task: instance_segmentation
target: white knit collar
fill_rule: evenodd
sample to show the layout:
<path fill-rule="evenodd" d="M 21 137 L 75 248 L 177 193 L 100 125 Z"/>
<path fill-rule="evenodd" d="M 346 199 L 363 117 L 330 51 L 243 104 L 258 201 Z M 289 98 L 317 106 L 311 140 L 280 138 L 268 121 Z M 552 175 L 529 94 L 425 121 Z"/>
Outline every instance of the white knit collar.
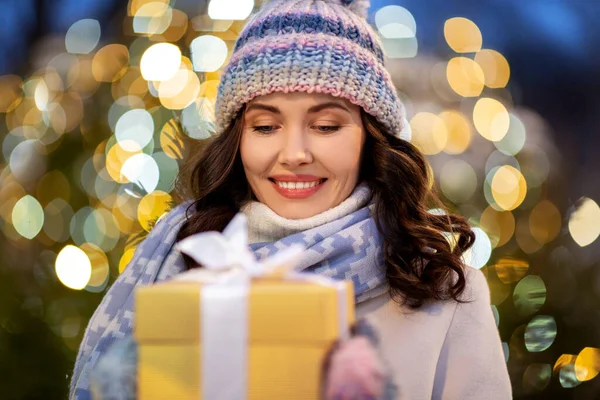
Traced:
<path fill-rule="evenodd" d="M 274 242 L 292 234 L 314 228 L 345 216 L 365 206 L 371 197 L 371 192 L 366 184 L 359 184 L 354 190 L 349 197 L 337 206 L 314 216 L 303 219 L 287 219 L 278 215 L 274 211 L 264 204 L 256 201 L 252 201 L 242 206 L 241 211 L 246 215 L 248 222 L 248 243 Z"/>

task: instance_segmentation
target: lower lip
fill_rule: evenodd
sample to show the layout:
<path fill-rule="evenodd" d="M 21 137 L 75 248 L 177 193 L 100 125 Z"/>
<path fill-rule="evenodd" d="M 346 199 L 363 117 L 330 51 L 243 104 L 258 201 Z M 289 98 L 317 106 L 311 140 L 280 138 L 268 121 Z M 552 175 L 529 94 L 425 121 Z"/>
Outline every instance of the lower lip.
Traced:
<path fill-rule="evenodd" d="M 279 185 L 272 181 L 270 181 L 277 191 L 284 197 L 291 199 L 302 199 L 310 197 L 314 194 L 324 185 L 325 181 L 313 187 L 300 189 L 289 189 L 280 187 Z"/>

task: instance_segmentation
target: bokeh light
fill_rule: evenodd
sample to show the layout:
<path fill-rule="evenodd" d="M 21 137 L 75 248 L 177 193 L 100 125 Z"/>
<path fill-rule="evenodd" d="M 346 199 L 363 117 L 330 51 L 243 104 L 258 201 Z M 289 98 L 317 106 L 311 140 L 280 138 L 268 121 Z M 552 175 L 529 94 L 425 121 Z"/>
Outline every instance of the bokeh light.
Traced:
<path fill-rule="evenodd" d="M 228 54 L 227 44 L 221 39 L 212 35 L 204 35 L 196 38 L 190 44 L 191 57 L 194 71 L 205 72 L 213 72 L 217 70 L 222 66 L 226 59 Z"/>
<path fill-rule="evenodd" d="M 513 215 L 510 211 L 499 211 L 490 206 L 483 211 L 480 220 L 480 227 L 488 234 L 493 248 L 502 246 L 508 242 L 514 234 L 515 228 L 515 219 Z"/>
<path fill-rule="evenodd" d="M 568 226 L 569 232 L 574 241 L 581 247 L 587 246 L 595 241 L 600 234 L 600 208 L 595 201 L 587 197 L 583 197 L 579 201 L 578 207 L 571 215 L 569 219 Z"/>
<path fill-rule="evenodd" d="M 490 240 L 486 233 L 481 228 L 473 228 L 476 238 L 472 247 L 465 252 L 462 256 L 464 263 L 474 268 L 479 269 L 486 265 L 491 255 L 492 249 Z"/>
<path fill-rule="evenodd" d="M 442 169 L 440 176 L 440 187 L 445 196 L 456 203 L 462 203 L 466 202 L 475 194 L 477 187 L 477 177 L 476 173 L 470 164 L 460 159 L 452 159 L 447 162 Z"/>
<path fill-rule="evenodd" d="M 464 57 L 455 57 L 448 62 L 446 74 L 451 88 L 459 95 L 465 97 L 476 97 L 480 95 L 484 86 L 484 73 L 480 66 L 474 60 Z"/>
<path fill-rule="evenodd" d="M 246 20 L 254 8 L 254 0 L 210 0 L 208 11 L 209 17 L 214 20 Z"/>
<path fill-rule="evenodd" d="M 550 382 L 552 373 L 552 367 L 548 364 L 533 363 L 529 365 L 525 370 L 522 381 L 523 387 L 527 393 L 532 393 L 539 392 L 546 388 Z"/>
<path fill-rule="evenodd" d="M 481 50 L 482 44 L 482 35 L 476 24 L 472 21 L 466 18 L 456 17 L 447 20 L 444 25 L 444 36 L 451 49 L 458 53 L 471 53 Z"/>
<path fill-rule="evenodd" d="M 557 237 L 561 229 L 561 215 L 558 209 L 554 204 L 547 200 L 543 200 L 534 207 L 529 216 L 530 232 L 537 242 L 544 244 L 549 243 Z"/>
<path fill-rule="evenodd" d="M 443 111 L 439 116 L 445 124 L 447 133 L 447 141 L 443 151 L 448 154 L 456 155 L 465 152 L 470 146 L 472 139 L 472 128 L 465 115 L 457 111 Z"/>
<path fill-rule="evenodd" d="M 512 166 L 504 165 L 505 166 L 494 168 L 488 175 L 491 179 L 490 185 L 492 195 L 496 205 L 497 205 L 503 210 L 512 210 L 516 208 L 524 201 L 527 191 L 527 185 L 521 172 Z"/>
<path fill-rule="evenodd" d="M 142 77 L 148 81 L 168 81 L 179 71 L 179 67 L 181 63 L 181 51 L 178 46 L 168 43 L 157 43 L 148 48 L 144 53 L 141 59 L 140 66 Z"/>
<path fill-rule="evenodd" d="M 120 117 L 116 125 L 115 130 L 116 138 L 122 148 L 129 152 L 134 152 L 145 147 L 153 138 L 154 128 L 154 122 L 149 112 L 144 109 L 134 109 L 127 112 Z"/>
<path fill-rule="evenodd" d="M 13 209 L 12 216 L 12 221 L 15 228 L 20 235 L 28 239 L 33 239 L 42 229 L 44 222 L 44 212 L 42 207 L 38 201 L 33 197 L 29 195 L 27 195 L 18 200 Z"/>
<path fill-rule="evenodd" d="M 172 22 L 173 10 L 168 3 L 153 1 L 141 5 L 134 15 L 133 22 L 133 32 L 139 34 L 144 34 L 151 35 L 164 33 L 168 28 Z"/>
<path fill-rule="evenodd" d="M 172 200 L 171 196 L 167 193 L 162 191 L 155 191 L 141 198 L 138 207 L 138 219 L 145 230 L 150 231 L 152 224 L 170 208 L 170 204 Z"/>
<path fill-rule="evenodd" d="M 519 281 L 519 282 L 515 287 L 513 294 L 513 301 L 516 308 L 520 315 L 527 316 L 535 313 L 540 310 L 546 301 L 546 287 L 541 277 L 534 275 L 528 275 Z"/>
<path fill-rule="evenodd" d="M 502 140 L 509 130 L 510 122 L 510 118 L 506 107 L 496 99 L 488 98 L 480 98 L 475 105 L 473 112 L 473 119 L 475 127 L 480 134 L 485 138 L 493 142 Z"/>
<path fill-rule="evenodd" d="M 62 284 L 71 289 L 80 290 L 86 287 L 92 275 L 92 266 L 90 260 L 85 252 L 76 246 L 68 245 L 61 250 L 56 259 L 55 267 L 56 275 Z"/>
<path fill-rule="evenodd" d="M 528 323 L 525 332 L 525 345 L 528 351 L 533 352 L 541 352 L 549 348 L 555 340 L 557 332 L 557 327 L 556 322 L 552 316 L 541 315 L 537 315 Z"/>
<path fill-rule="evenodd" d="M 434 114 L 426 112 L 422 112 L 415 115 L 410 122 L 412 133 L 412 138 L 411 142 L 425 154 L 432 155 L 440 153 L 446 145 L 448 140 L 448 133 L 447 128 L 443 120 L 438 116 Z"/>
<path fill-rule="evenodd" d="M 510 77 L 510 67 L 507 60 L 501 53 L 491 49 L 483 49 L 476 53 L 474 60 L 480 67 L 485 77 L 485 85 L 490 88 L 502 88 L 507 85 Z"/>
<path fill-rule="evenodd" d="M 65 37 L 65 43 L 66 49 L 69 53 L 82 54 L 87 54 L 94 50 L 98 44 L 100 39 L 101 31 L 100 23 L 94 19 L 83 19 L 74 23 L 68 30 Z"/>
<path fill-rule="evenodd" d="M 574 363 L 575 367 L 576 377 L 578 381 L 583 382 L 588 381 L 596 377 L 600 371 L 600 349 L 591 347 L 584 347 L 578 355 Z"/>
<path fill-rule="evenodd" d="M 417 29 L 416 22 L 411 12 L 405 8 L 397 5 L 390 5 L 383 7 L 375 12 L 375 25 L 380 35 L 381 41 L 387 57 L 391 59 L 411 58 L 416 56 L 418 51 L 418 43 L 416 35 Z"/>
<path fill-rule="evenodd" d="M 504 257 L 496 262 L 494 265 L 495 271 L 499 279 L 505 284 L 509 284 L 517 282 L 524 277 L 527 272 L 529 268 L 529 264 L 524 260 L 517 259 L 510 257 Z"/>

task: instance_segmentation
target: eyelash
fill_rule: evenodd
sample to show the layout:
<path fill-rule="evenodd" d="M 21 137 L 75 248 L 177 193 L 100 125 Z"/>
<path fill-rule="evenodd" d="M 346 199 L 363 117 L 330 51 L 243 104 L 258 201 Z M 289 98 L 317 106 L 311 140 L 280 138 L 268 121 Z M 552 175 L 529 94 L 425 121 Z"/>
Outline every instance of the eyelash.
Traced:
<path fill-rule="evenodd" d="M 319 133 L 324 133 L 324 134 L 328 133 L 332 133 L 337 131 L 342 127 L 338 126 L 315 126 L 315 128 L 327 128 L 327 130 L 320 130 Z M 268 134 L 273 132 L 273 130 L 267 131 L 263 131 L 262 128 L 273 128 L 273 126 L 253 126 L 253 131 L 262 134 Z"/>

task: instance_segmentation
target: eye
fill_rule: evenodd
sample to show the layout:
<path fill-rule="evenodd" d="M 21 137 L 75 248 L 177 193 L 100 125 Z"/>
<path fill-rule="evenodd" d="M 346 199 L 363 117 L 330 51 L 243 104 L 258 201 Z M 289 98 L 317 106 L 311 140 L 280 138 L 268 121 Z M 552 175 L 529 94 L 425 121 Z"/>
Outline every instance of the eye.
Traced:
<path fill-rule="evenodd" d="M 340 128 L 340 126 L 315 126 L 314 128 L 318 131 L 322 133 L 331 133 L 339 130 Z"/>
<path fill-rule="evenodd" d="M 275 127 L 273 126 L 253 126 L 253 131 L 256 132 L 263 134 L 273 133 Z"/>

